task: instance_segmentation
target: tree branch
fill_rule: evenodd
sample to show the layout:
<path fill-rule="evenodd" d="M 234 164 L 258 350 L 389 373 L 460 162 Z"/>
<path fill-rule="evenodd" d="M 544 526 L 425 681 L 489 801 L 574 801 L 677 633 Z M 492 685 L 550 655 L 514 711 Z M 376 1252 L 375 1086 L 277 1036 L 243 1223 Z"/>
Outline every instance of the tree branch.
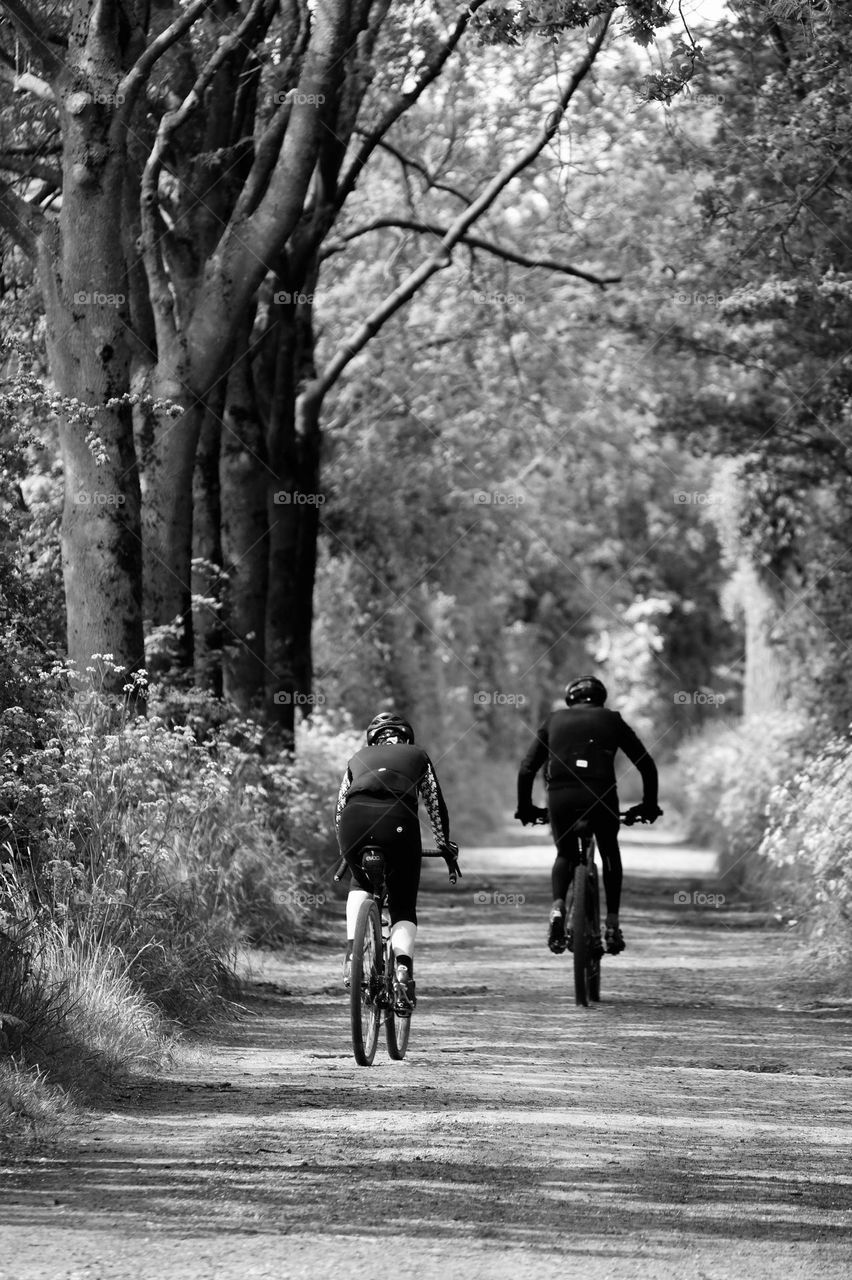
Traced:
<path fill-rule="evenodd" d="M 0 64 L 0 79 L 10 84 L 14 93 L 23 93 L 27 92 L 38 98 L 55 103 L 56 99 L 52 86 L 44 79 L 29 72 L 18 73 L 5 59 Z"/>
<path fill-rule="evenodd" d="M 557 106 L 547 117 L 539 135 L 516 159 L 503 167 L 468 208 L 456 218 L 441 240 L 437 249 L 394 290 L 379 305 L 360 325 L 349 339 L 340 345 L 323 373 L 303 391 L 304 398 L 319 404 L 347 366 L 389 319 L 409 301 L 432 276 L 449 264 L 452 250 L 465 237 L 469 228 L 483 215 L 515 177 L 531 164 L 555 135 L 569 103 L 592 67 L 604 41 L 615 7 L 613 3 L 601 18 L 597 31 L 586 53 L 561 94 Z"/>
<path fill-rule="evenodd" d="M 9 184 L 0 177 L 0 224 L 32 261 L 36 256 L 38 239 L 43 223 L 43 215 L 18 195 Z"/>
<path fill-rule="evenodd" d="M 336 206 L 341 208 L 355 186 L 360 175 L 370 156 L 396 121 L 418 100 L 427 87 L 437 79 L 462 38 L 475 12 L 484 4 L 486 0 L 471 0 L 458 18 L 452 32 L 433 58 L 424 68 L 415 86 L 409 93 L 401 95 L 385 113 L 378 125 L 364 136 L 338 187 Z"/>
<path fill-rule="evenodd" d="M 533 258 L 473 234 L 467 233 L 461 237 L 460 243 L 487 252 L 504 260 L 529 269 L 538 267 L 585 280 L 601 287 L 621 281 L 621 277 L 600 277 L 588 272 L 549 258 Z M 442 239 L 448 234 L 448 229 L 436 224 L 389 217 L 375 219 L 370 223 L 341 236 L 340 240 L 328 246 L 321 255 L 322 259 L 344 250 L 346 243 L 371 232 L 386 228 L 397 228 L 435 236 Z"/>
<path fill-rule="evenodd" d="M 55 80 L 65 69 L 65 64 L 48 43 L 41 24 L 23 0 L 0 0 L 0 6 L 8 12 L 20 37 L 32 55 L 42 66 L 48 74 L 48 80 Z"/>
<path fill-rule="evenodd" d="M 222 65 L 245 40 L 269 0 L 253 0 L 250 10 L 238 28 L 220 42 L 197 77 L 191 89 L 177 109 L 165 113 L 160 122 L 155 140 L 145 165 L 140 184 L 140 210 L 142 255 L 148 277 L 158 342 L 161 351 L 174 336 L 174 304 L 159 246 L 160 234 L 158 223 L 159 205 L 158 188 L 164 153 L 173 134 L 198 107 L 206 90 Z M 194 21 L 210 0 L 197 0 L 185 13 L 184 19 L 192 13 Z M 183 27 L 168 43 L 172 43 L 190 25 L 185 21 Z M 162 34 L 173 33 L 180 24 L 180 20 Z M 144 62 L 144 55 L 137 63 L 137 68 Z"/>
<path fill-rule="evenodd" d="M 262 196 L 249 219 L 241 216 L 236 208 L 213 254 L 208 260 L 204 278 L 197 295 L 188 332 L 195 389 L 200 395 L 221 376 L 220 334 L 227 331 L 285 245 L 304 212 L 305 201 L 315 170 L 325 123 L 323 105 L 334 100 L 341 62 L 349 50 L 350 0 L 323 0 L 323 4 L 311 5 L 312 29 L 281 150 Z"/>
<path fill-rule="evenodd" d="M 146 83 L 153 67 L 160 57 L 180 39 L 201 16 L 206 9 L 213 7 L 214 0 L 195 0 L 182 14 L 154 40 L 146 48 L 119 84 L 117 96 L 121 106 L 115 115 L 125 124 L 129 119 L 139 93 Z"/>
<path fill-rule="evenodd" d="M 385 139 L 379 142 L 379 147 L 395 157 L 404 168 L 411 168 L 426 178 L 428 184 L 431 189 L 443 191 L 457 198 L 466 204 L 470 204 L 472 198 L 464 192 L 448 184 L 436 181 L 434 177 L 425 164 L 405 154 Z"/>
<path fill-rule="evenodd" d="M 39 179 L 49 184 L 55 189 L 60 189 L 62 184 L 62 175 L 59 167 L 52 166 L 35 159 L 22 156 L 13 152 L 0 151 L 0 169 L 25 176 Z"/>
<path fill-rule="evenodd" d="M 268 122 L 256 146 L 250 172 L 239 196 L 232 215 L 233 221 L 242 221 L 253 213 L 264 194 L 278 158 L 291 115 L 291 105 L 285 95 Z M 293 3 L 281 20 L 282 43 L 289 51 L 277 77 L 279 84 L 286 84 L 303 57 L 309 41 L 310 23 L 302 6 Z"/>

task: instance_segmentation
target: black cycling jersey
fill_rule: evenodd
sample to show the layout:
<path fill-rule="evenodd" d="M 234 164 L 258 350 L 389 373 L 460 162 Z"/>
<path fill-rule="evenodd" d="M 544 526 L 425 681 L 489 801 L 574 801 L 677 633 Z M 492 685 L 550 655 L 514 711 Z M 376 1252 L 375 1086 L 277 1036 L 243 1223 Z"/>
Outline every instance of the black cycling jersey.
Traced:
<path fill-rule="evenodd" d="M 645 804 L 656 806 L 658 787 L 657 769 L 651 757 L 635 733 L 616 711 L 584 703 L 554 711 L 539 729 L 534 742 L 522 761 L 518 777 L 518 806 L 520 811 L 531 805 L 534 778 L 543 765 L 548 792 L 568 792 L 577 808 L 597 803 L 616 813 L 618 809 L 614 761 L 617 750 L 622 750 L 637 768 L 642 776 Z"/>
<path fill-rule="evenodd" d="M 427 753 L 417 745 L 401 743 L 385 743 L 360 749 L 349 761 L 341 785 L 337 801 L 336 824 L 338 828 L 345 804 L 358 795 L 384 801 L 390 805 L 401 806 L 416 817 L 419 796 L 424 800 L 437 847 L 444 848 L 449 842 L 449 820 L 447 808 L 433 767 Z"/>

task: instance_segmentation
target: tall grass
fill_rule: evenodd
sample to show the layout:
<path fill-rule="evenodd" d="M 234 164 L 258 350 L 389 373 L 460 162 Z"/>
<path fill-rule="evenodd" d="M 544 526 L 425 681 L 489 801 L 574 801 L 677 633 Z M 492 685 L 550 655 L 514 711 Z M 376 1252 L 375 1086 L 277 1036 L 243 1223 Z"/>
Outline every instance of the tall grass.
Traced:
<path fill-rule="evenodd" d="M 112 670 L 106 657 L 92 669 L 87 690 L 56 697 L 47 708 L 0 707 L 0 758 L 17 762 L 3 777 L 0 803 L 0 1012 L 22 1019 L 24 1032 L 19 1062 L 70 1085 L 96 1087 L 127 1070 L 150 1069 L 163 1059 L 174 1024 L 193 1025 L 218 1014 L 236 989 L 236 955 L 242 941 L 277 942 L 296 937 L 305 927 L 310 893 L 334 855 L 333 808 L 342 764 L 354 748 L 353 740 L 324 722 L 300 728 L 297 756 L 273 751 L 263 730 L 253 722 L 227 719 L 227 709 L 202 696 L 152 691 L 145 717 L 132 712 L 139 689 L 130 687 L 124 700 L 104 693 L 102 676 Z M 20 1078 L 0 1075 L 0 1108 L 14 1109 L 10 1090 L 20 1091 Z"/>

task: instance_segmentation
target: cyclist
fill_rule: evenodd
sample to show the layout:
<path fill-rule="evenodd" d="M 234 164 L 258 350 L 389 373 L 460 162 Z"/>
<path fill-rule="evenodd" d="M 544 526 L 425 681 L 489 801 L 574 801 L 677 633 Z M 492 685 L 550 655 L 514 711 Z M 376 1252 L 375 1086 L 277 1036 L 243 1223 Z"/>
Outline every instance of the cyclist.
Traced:
<path fill-rule="evenodd" d="M 520 765 L 518 777 L 518 809 L 515 815 L 525 826 L 548 814 L 557 852 L 551 875 L 553 897 L 547 946 L 557 954 L 573 947 L 570 931 L 566 936 L 566 896 L 573 881 L 576 859 L 576 837 L 571 834 L 576 821 L 588 818 L 601 856 L 607 911 L 605 927 L 605 950 L 616 956 L 626 945 L 618 922 L 623 870 L 618 840 L 619 810 L 614 763 L 616 752 L 622 749 L 641 774 L 644 800 L 630 812 L 651 824 L 663 813 L 658 807 L 658 773 L 652 757 L 618 712 L 606 708 L 607 690 L 601 681 L 594 676 L 577 679 L 567 686 L 565 696 L 566 708 L 550 713 Z M 545 765 L 547 811 L 532 805 L 533 779 Z"/>
<path fill-rule="evenodd" d="M 370 883 L 360 867 L 360 852 L 367 843 L 379 846 L 385 855 L 392 945 L 396 961 L 394 977 L 395 1006 L 398 1013 L 410 1012 L 416 1005 L 413 958 L 417 926 L 416 904 L 420 877 L 422 848 L 418 818 L 418 797 L 424 800 L 437 847 L 450 859 L 456 856 L 458 848 L 449 839 L 449 816 L 434 768 L 425 750 L 415 745 L 413 729 L 405 718 L 393 711 L 376 714 L 366 730 L 366 745 L 349 760 L 339 791 L 336 812 L 336 826 L 341 855 L 345 857 L 354 877 L 346 905 L 347 945 L 344 962 L 344 986 L 349 986 L 354 931 L 360 906 L 370 893 Z"/>

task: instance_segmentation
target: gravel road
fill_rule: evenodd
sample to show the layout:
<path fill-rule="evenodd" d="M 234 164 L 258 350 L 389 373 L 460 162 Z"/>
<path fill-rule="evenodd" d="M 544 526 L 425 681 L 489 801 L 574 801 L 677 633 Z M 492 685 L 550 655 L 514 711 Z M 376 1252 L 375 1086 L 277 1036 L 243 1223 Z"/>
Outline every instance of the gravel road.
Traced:
<path fill-rule="evenodd" d="M 544 945 L 549 894 L 547 841 L 466 852 L 464 880 L 452 891 L 439 863 L 425 871 L 417 968 L 419 1002 L 406 1061 L 392 1064 L 380 1048 L 373 1068 L 357 1068 L 351 1056 L 337 944 L 255 958 L 246 1015 L 161 1078 L 123 1087 L 74 1131 L 69 1146 L 4 1167 L 0 1219 L 0 1280 L 244 1280 L 366 1276 L 399 1280 L 542 1280 L 575 1276 L 584 1280 L 845 1277 L 852 1273 L 849 1000 L 809 998 L 782 975 L 790 950 L 784 933 L 719 900 L 712 856 L 671 843 L 656 831 L 625 839 L 624 955 L 604 960 L 601 1006 L 585 1010 L 573 1005 L 568 957 L 552 957 Z"/>

